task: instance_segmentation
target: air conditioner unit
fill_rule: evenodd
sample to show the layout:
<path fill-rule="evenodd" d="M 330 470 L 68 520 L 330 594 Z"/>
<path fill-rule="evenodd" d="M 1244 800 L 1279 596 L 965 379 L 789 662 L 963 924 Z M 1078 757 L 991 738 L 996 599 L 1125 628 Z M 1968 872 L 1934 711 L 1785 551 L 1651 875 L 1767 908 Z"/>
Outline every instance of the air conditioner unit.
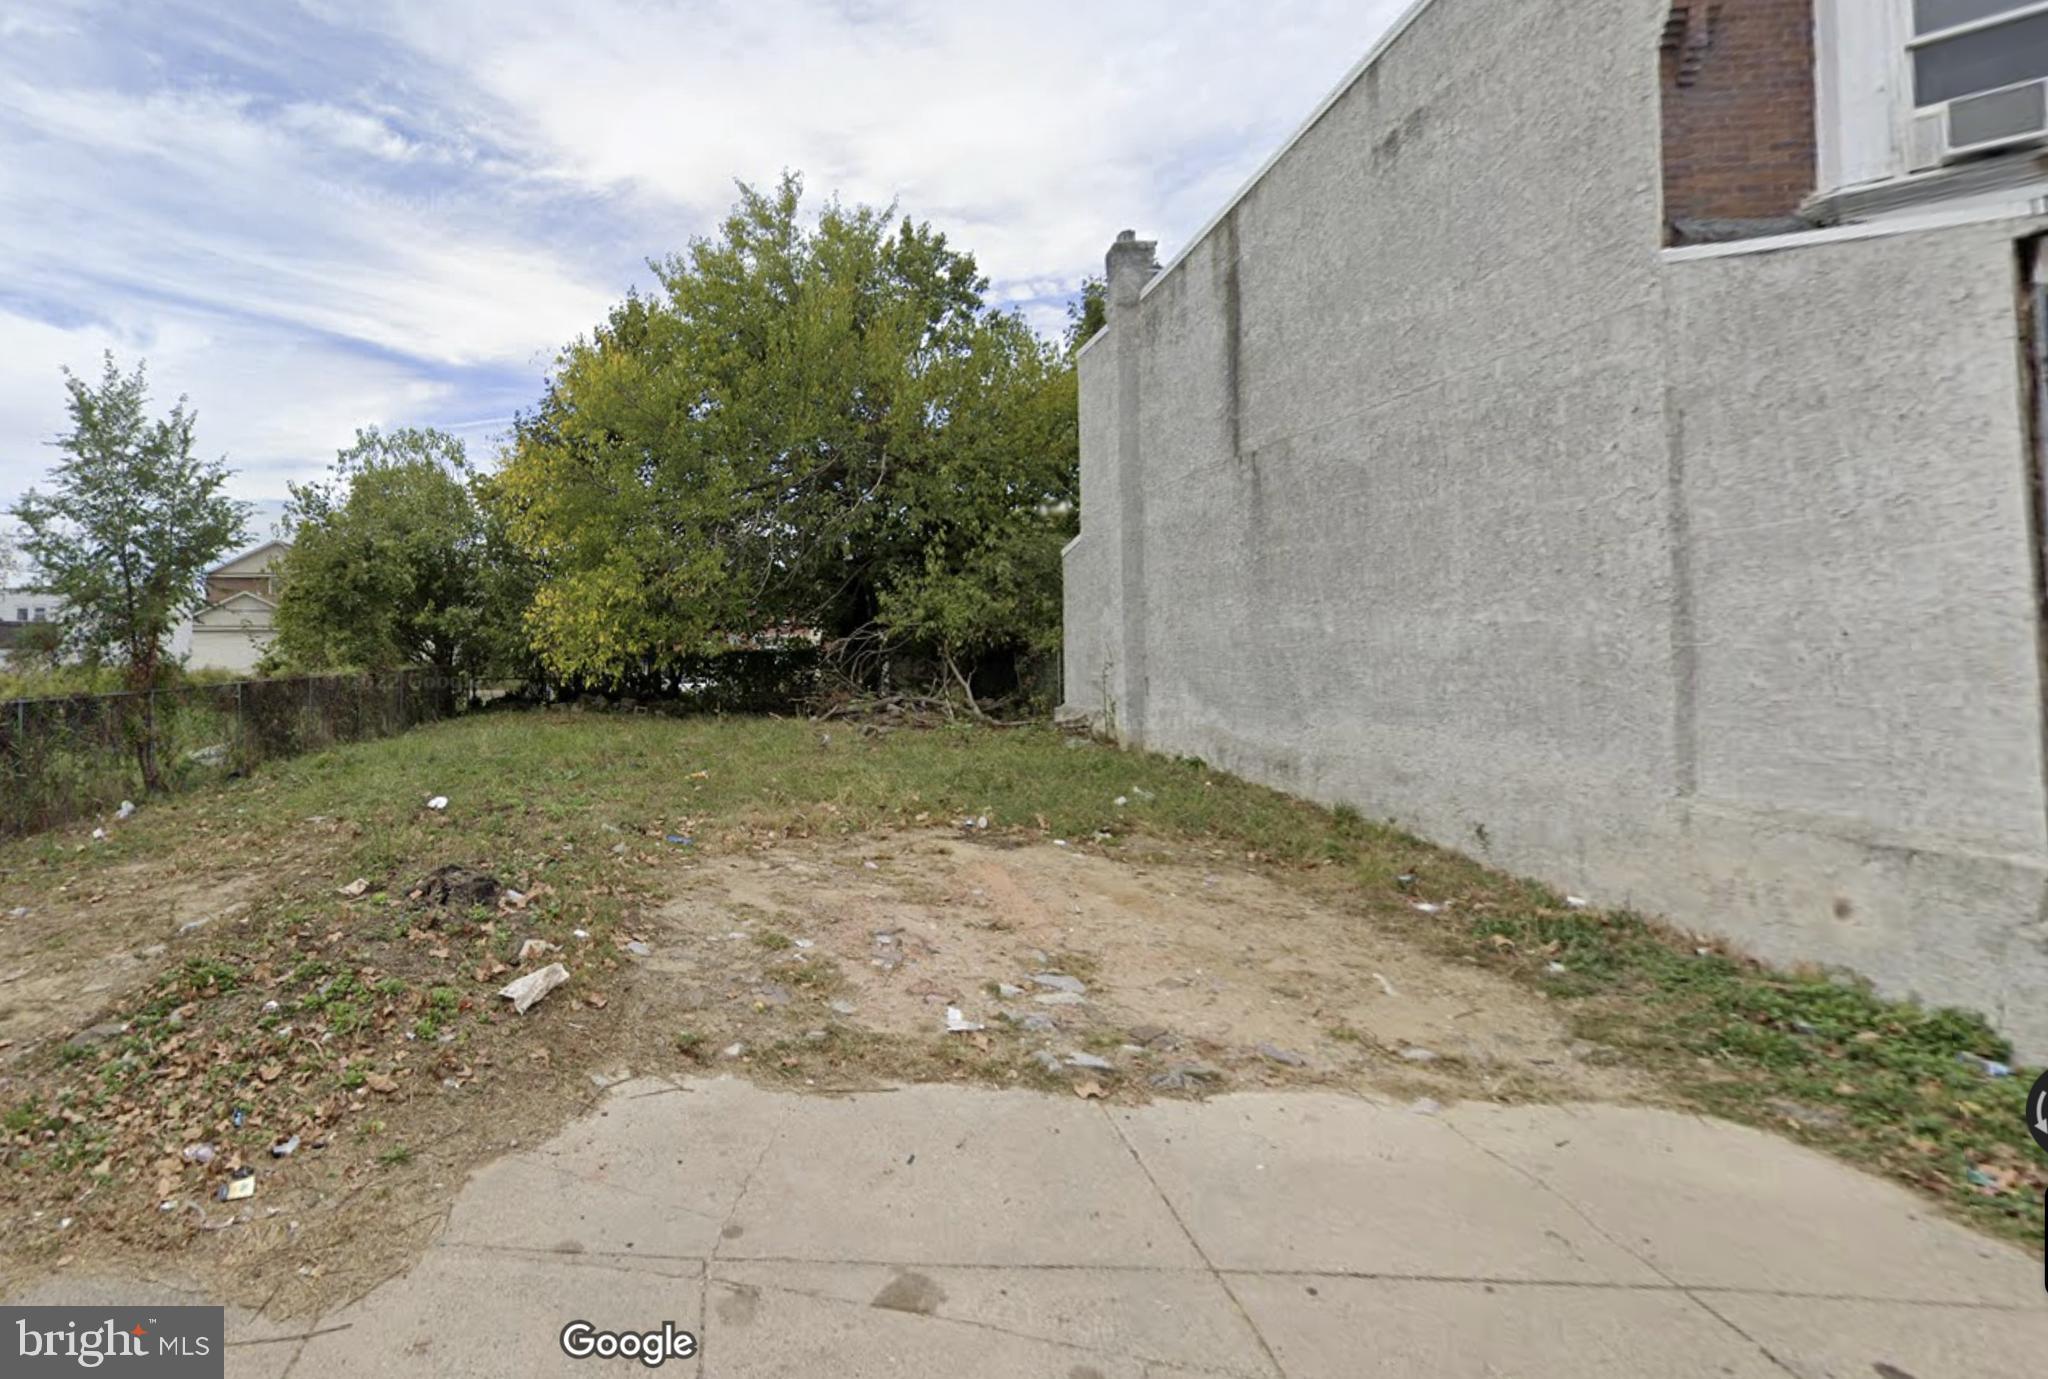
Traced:
<path fill-rule="evenodd" d="M 1941 105 L 1921 108 L 1913 115 L 1911 157 L 1915 170 L 1931 168 L 1982 153 L 2048 139 L 2048 79 L 2037 80 L 1951 100 Z"/>

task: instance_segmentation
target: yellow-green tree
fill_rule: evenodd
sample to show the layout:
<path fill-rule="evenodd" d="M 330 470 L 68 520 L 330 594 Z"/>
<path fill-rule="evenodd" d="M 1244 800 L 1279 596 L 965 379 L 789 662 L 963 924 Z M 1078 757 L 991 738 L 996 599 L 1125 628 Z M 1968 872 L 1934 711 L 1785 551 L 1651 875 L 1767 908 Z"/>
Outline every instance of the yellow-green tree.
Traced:
<path fill-rule="evenodd" d="M 813 224 L 800 217 L 801 180 L 787 175 L 772 192 L 745 188 L 719 233 L 656 265 L 660 293 L 621 302 L 596 333 L 564 350 L 540 408 L 522 419 L 497 485 L 509 536 L 545 573 L 527 617 L 537 653 L 556 674 L 593 681 L 628 680 L 771 629 L 801 626 L 838 638 L 865 631 L 959 668 L 1056 645 L 1059 625 L 1058 551 L 1074 530 L 1077 447 L 1072 369 L 1064 352 L 1039 340 L 1018 316 L 989 308 L 976 262 L 928 226 L 880 209 L 826 205 Z"/>

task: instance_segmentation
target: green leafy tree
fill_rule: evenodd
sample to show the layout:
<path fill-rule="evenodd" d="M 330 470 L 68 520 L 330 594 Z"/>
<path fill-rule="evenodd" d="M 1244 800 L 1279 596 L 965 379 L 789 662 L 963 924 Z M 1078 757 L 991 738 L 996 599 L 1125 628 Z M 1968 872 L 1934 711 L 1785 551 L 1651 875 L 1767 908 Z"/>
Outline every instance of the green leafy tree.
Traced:
<path fill-rule="evenodd" d="M 461 441 L 435 429 L 365 430 L 338 456 L 326 480 L 292 485 L 286 518 L 293 544 L 281 567 L 273 660 L 301 668 L 428 668 L 444 676 L 499 673 L 515 662 L 524 646 L 519 621 L 531 592 L 513 572 L 520 563 L 477 495 L 488 482 L 471 470 Z"/>
<path fill-rule="evenodd" d="M 248 507 L 222 493 L 230 474 L 224 461 L 204 461 L 193 454 L 196 418 L 182 397 L 165 418 L 151 420 L 143 365 L 124 377 L 108 353 L 97 386 L 65 371 L 71 430 L 55 442 L 65 457 L 53 468 L 49 492 L 31 489 L 11 510 L 23 529 L 22 552 L 37 571 L 37 586 L 63 600 L 65 642 L 75 653 L 119 663 L 131 691 L 154 690 L 168 670 L 167 644 L 174 626 L 203 603 L 203 575 L 242 538 Z M 145 788 L 160 787 L 152 696 L 143 695 L 144 715 L 135 746 Z"/>
<path fill-rule="evenodd" d="M 803 626 L 837 639 L 864 632 L 957 665 L 1052 646 L 1058 637 L 1057 553 L 1073 530 L 1077 451 L 1070 363 L 1014 315 L 989 308 L 976 263 L 932 229 L 888 210 L 827 204 L 812 224 L 800 217 L 801 180 L 788 175 L 769 192 L 746 187 L 719 233 L 654 266 L 661 292 L 623 301 L 595 333 L 564 351 L 541 407 L 521 420 L 500 483 L 512 539 L 547 571 L 527 618 L 538 653 L 558 675 L 616 681 L 778 627 Z"/>

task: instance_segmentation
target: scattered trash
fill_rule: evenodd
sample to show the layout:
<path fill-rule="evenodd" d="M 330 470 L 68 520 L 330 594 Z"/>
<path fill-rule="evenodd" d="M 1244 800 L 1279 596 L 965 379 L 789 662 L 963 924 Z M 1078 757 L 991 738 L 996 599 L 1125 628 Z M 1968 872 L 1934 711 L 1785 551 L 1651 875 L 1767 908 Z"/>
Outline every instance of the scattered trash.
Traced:
<path fill-rule="evenodd" d="M 124 821 L 133 816 L 137 807 L 132 801 L 123 799 L 114 817 L 118 821 Z"/>
<path fill-rule="evenodd" d="M 1422 1097 L 1411 1103 L 1409 1109 L 1411 1113 L 1423 1115 L 1435 1115 L 1441 1113 L 1443 1105 L 1431 1097 Z"/>
<path fill-rule="evenodd" d="M 411 896 L 429 905 L 460 910 L 476 906 L 488 907 L 494 904 L 501 891 L 501 884 L 495 876 L 458 864 L 446 864 L 428 873 L 413 889 Z"/>
<path fill-rule="evenodd" d="M 1064 848 L 1069 846 L 1067 839 L 1054 839 L 1054 846 Z"/>
<path fill-rule="evenodd" d="M 694 839 L 689 835 L 670 833 L 665 836 L 665 842 L 671 845 L 687 847 L 694 845 Z"/>
<path fill-rule="evenodd" d="M 1570 895 L 1563 898 L 1566 906 L 1576 910 L 1589 908 L 1589 902 L 1586 898 Z"/>
<path fill-rule="evenodd" d="M 558 946 L 538 937 L 525 939 L 518 953 L 517 961 L 522 965 L 544 957 L 551 952 L 558 951 Z"/>
<path fill-rule="evenodd" d="M 1115 798 L 1113 803 L 1116 808 L 1123 808 L 1127 806 L 1128 802 L 1128 797 L 1119 795 Z"/>
<path fill-rule="evenodd" d="M 426 808 L 435 811 L 444 811 L 448 807 L 449 801 L 446 796 L 436 795 L 426 800 Z"/>
<path fill-rule="evenodd" d="M 501 909 L 512 910 L 524 909 L 531 898 L 526 894 L 514 889 L 507 888 L 500 896 L 499 903 Z"/>
<path fill-rule="evenodd" d="M 721 1051 L 723 1057 L 730 1059 L 738 1059 L 746 1053 L 746 1045 L 741 1042 L 735 1042 Z"/>
<path fill-rule="evenodd" d="M 1547 971 L 1551 974 L 1565 974 L 1568 970 L 1565 964 L 1558 961 L 1550 961 L 1547 966 Z"/>
<path fill-rule="evenodd" d="M 792 941 L 794 947 L 800 950 L 808 950 L 815 947 L 815 941 L 810 939 L 802 938 L 797 938 Z"/>
<path fill-rule="evenodd" d="M 2012 1076 L 2012 1068 L 2004 1063 L 1984 1058 L 1970 1052 L 1961 1052 L 1956 1055 L 1956 1062 L 1976 1070 L 1991 1078 L 2003 1078 Z"/>
<path fill-rule="evenodd" d="M 1037 986 L 1081 996 L 1087 989 L 1085 983 L 1071 976 L 1055 973 L 1039 973 L 1033 975 L 1031 979 Z"/>
<path fill-rule="evenodd" d="M 863 868 L 867 870 L 879 870 L 878 864 L 871 860 L 863 860 Z"/>
<path fill-rule="evenodd" d="M 231 1114 L 231 1124 L 236 1128 L 240 1128 L 245 1124 L 247 1117 L 247 1109 L 242 1107 L 236 1107 Z"/>
<path fill-rule="evenodd" d="M 279 1001 L 275 999 L 270 999 L 265 1002 L 261 1009 L 263 1014 L 271 1014 L 278 1013 L 281 1009 L 281 1005 Z"/>
<path fill-rule="evenodd" d="M 829 1008 L 836 1014 L 850 1017 L 856 1013 L 857 1008 L 852 1002 L 842 999 L 835 999 L 829 1003 Z"/>
<path fill-rule="evenodd" d="M 182 935 L 191 933 L 203 928 L 211 922 L 213 916 L 203 916 L 181 924 L 178 933 Z"/>
<path fill-rule="evenodd" d="M 1418 882 L 1419 878 L 1413 871 L 1400 873 L 1395 879 L 1396 886 L 1403 891 L 1410 891 Z"/>
<path fill-rule="evenodd" d="M 219 1190 L 218 1199 L 224 1202 L 240 1201 L 254 1196 L 256 1189 L 256 1183 L 253 1169 L 244 1168 L 240 1170 Z"/>
<path fill-rule="evenodd" d="M 360 877 L 339 888 L 337 893 L 346 898 L 360 898 L 370 890 L 370 882 L 365 878 Z"/>
<path fill-rule="evenodd" d="M 512 1001 L 515 1013 L 523 1014 L 552 991 L 569 980 L 569 972 L 561 963 L 554 963 L 547 967 L 521 977 L 504 987 L 498 994 Z"/>
<path fill-rule="evenodd" d="M 646 957 L 651 956 L 651 948 L 646 943 L 636 940 L 624 944 L 624 950 L 635 957 Z"/>
<path fill-rule="evenodd" d="M 572 930 L 573 937 L 582 941 L 588 941 L 591 936 L 589 931 L 579 928 Z"/>
<path fill-rule="evenodd" d="M 270 1152 L 273 1158 L 287 1158 L 296 1152 L 300 1146 L 301 1140 L 299 1136 L 294 1135 L 286 1140 L 272 1145 Z"/>
<path fill-rule="evenodd" d="M 19 906 L 12 909 L 8 912 L 8 918 L 16 920 L 26 918 L 30 912 L 27 906 Z"/>
<path fill-rule="evenodd" d="M 1025 994 L 1024 988 L 1008 983 L 997 983 L 998 995 L 1005 999 L 1014 999 Z"/>
<path fill-rule="evenodd" d="M 91 836 L 95 840 L 105 840 L 108 836 L 104 828 L 95 828 Z"/>
<path fill-rule="evenodd" d="M 1149 1082 L 1152 1087 L 1164 1090 L 1187 1090 L 1198 1086 L 1221 1082 L 1222 1076 L 1220 1070 L 1201 1063 L 1185 1063 L 1174 1065 L 1150 1078 Z"/>
<path fill-rule="evenodd" d="M 1269 1061 L 1287 1066 L 1300 1068 L 1308 1066 L 1308 1060 L 1300 1054 L 1269 1044 L 1258 1044 L 1256 1051 L 1263 1057 Z"/>
<path fill-rule="evenodd" d="M 1401 1050 L 1400 1055 L 1404 1060 L 1417 1063 L 1431 1063 L 1437 1061 L 1440 1056 L 1433 1051 L 1419 1047 L 1408 1047 Z"/>
<path fill-rule="evenodd" d="M 186 760 L 203 766 L 214 767 L 225 764 L 228 756 L 228 748 L 226 744 L 215 744 L 195 749 L 186 753 Z"/>
<path fill-rule="evenodd" d="M 1792 1029 L 1798 1034 L 1811 1037 L 1818 1036 L 1821 1032 L 1819 1027 L 1808 1021 L 1796 1018 L 1789 1022 Z"/>
<path fill-rule="evenodd" d="M 1108 1060 L 1090 1053 L 1077 1051 L 1067 1055 L 1064 1060 L 1067 1066 L 1090 1071 L 1114 1071 L 1114 1065 Z"/>
<path fill-rule="evenodd" d="M 199 1142 L 187 1145 L 181 1150 L 181 1158 L 185 1163 L 205 1166 L 212 1162 L 216 1154 L 215 1146 L 211 1143 Z"/>
<path fill-rule="evenodd" d="M 968 1020 L 960 1008 L 953 1006 L 947 1006 L 945 1014 L 946 1029 L 950 1033 L 968 1033 L 979 1032 L 987 1028 L 984 1024 Z"/>
<path fill-rule="evenodd" d="M 1062 1065 L 1058 1056 L 1049 1050 L 1041 1049 L 1033 1051 L 1032 1057 L 1047 1073 L 1058 1074 L 1062 1072 Z"/>
<path fill-rule="evenodd" d="M 1427 915 L 1440 914 L 1444 907 L 1439 903 L 1417 901 L 1412 903 L 1412 907 L 1418 912 Z"/>
<path fill-rule="evenodd" d="M 1092 1079 L 1088 1079 L 1075 1084 L 1074 1088 L 1075 1094 L 1083 1099 L 1102 1099 L 1106 1097 L 1107 1093 L 1100 1083 Z"/>
<path fill-rule="evenodd" d="M 1382 974 L 1375 972 L 1371 975 L 1388 997 L 1397 997 L 1398 993 L 1389 980 Z"/>

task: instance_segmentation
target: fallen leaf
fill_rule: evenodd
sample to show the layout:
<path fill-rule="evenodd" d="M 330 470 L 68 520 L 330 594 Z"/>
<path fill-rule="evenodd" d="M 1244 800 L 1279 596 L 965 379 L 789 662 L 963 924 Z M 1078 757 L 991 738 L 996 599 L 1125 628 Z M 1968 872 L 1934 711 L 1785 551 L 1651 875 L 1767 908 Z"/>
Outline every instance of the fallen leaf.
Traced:
<path fill-rule="evenodd" d="M 1107 1093 L 1099 1082 L 1091 1079 L 1075 1083 L 1074 1088 L 1076 1095 L 1084 1099 L 1101 1099 L 1106 1097 Z"/>
<path fill-rule="evenodd" d="M 282 1065 L 275 1063 L 269 1063 L 259 1067 L 258 1074 L 261 1080 L 267 1084 L 276 1081 L 282 1074 Z"/>
<path fill-rule="evenodd" d="M 592 1009 L 604 1009 L 608 1003 L 608 999 L 601 995 L 590 995 L 585 998 L 585 1004 Z"/>
<path fill-rule="evenodd" d="M 394 1094 L 398 1089 L 398 1085 L 395 1079 L 383 1074 L 373 1074 L 366 1077 L 365 1084 L 371 1091 L 386 1095 Z"/>

